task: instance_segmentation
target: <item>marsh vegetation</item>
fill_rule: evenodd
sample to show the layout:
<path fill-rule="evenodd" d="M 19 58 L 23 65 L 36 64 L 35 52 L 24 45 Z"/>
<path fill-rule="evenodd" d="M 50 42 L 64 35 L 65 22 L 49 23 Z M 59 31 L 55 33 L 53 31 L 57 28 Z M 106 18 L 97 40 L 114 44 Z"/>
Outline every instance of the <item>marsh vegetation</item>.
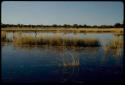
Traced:
<path fill-rule="evenodd" d="M 98 79 L 103 78 L 99 81 L 102 81 L 105 79 L 100 76 L 104 76 L 99 72 L 106 73 L 106 77 L 107 81 L 110 79 L 112 79 L 110 75 L 107 75 L 111 72 L 115 79 L 118 79 L 121 73 L 122 68 L 123 48 L 123 31 L 119 30 L 115 30 L 111 32 L 105 31 L 106 32 L 102 31 L 104 33 L 99 33 L 93 32 L 90 30 L 91 32 L 86 33 L 77 31 L 78 32 L 62 32 L 58 30 L 57 32 L 48 32 L 42 31 L 44 32 L 24 31 L 15 31 L 17 32 L 9 31 L 11 32 L 7 31 L 3 30 L 5 31 L 1 31 L 1 42 L 4 44 L 1 44 L 2 48 L 3 63 L 2 65 L 4 74 L 2 75 L 3 80 L 7 81 L 8 83 L 10 80 L 10 75 L 14 75 L 12 76 L 11 77 L 11 81 L 15 81 L 20 82 L 25 81 L 25 79 L 34 80 L 32 81 L 36 82 L 40 80 L 37 80 L 38 76 L 39 76 L 46 81 L 51 80 L 53 81 L 66 82 L 70 81 L 75 82 L 82 82 L 88 78 L 95 79 L 95 77 L 91 78 L 90 74 L 93 76 L 97 76 L 93 74 L 99 73 Z M 9 72 L 9 73 L 6 72 L 6 68 L 10 69 L 7 67 L 11 65 L 11 66 L 13 73 Z M 46 75 L 49 75 L 49 78 L 44 79 Z M 118 68 L 114 66 L 117 64 Z M 16 67 L 14 67 L 14 64 L 16 64 Z M 54 79 L 56 75 L 57 79 Z M 119 69 L 120 71 L 116 70 Z M 5 61 L 8 60 L 10 61 Z M 9 75 L 4 75 L 7 74 Z"/>
<path fill-rule="evenodd" d="M 71 38 L 63 38 L 63 36 L 61 37 L 58 36 L 54 37 L 49 37 L 43 36 L 45 37 L 41 36 L 38 38 L 37 38 L 30 36 L 24 36 L 26 37 L 15 38 L 13 41 L 14 44 L 19 45 L 45 45 L 60 46 L 81 46 L 85 47 L 89 46 L 93 47 L 96 46 L 100 46 L 100 44 L 98 40 L 96 39 L 87 38 L 85 39 L 79 39 L 75 38 L 77 39 Z"/>

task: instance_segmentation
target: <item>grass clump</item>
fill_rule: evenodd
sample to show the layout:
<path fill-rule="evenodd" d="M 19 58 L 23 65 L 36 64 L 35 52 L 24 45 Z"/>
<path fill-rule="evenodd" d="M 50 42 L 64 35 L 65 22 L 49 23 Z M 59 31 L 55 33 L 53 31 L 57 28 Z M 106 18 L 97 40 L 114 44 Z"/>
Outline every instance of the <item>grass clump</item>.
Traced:
<path fill-rule="evenodd" d="M 123 47 L 123 40 L 121 39 L 115 39 L 111 40 L 107 46 L 110 48 L 115 49 L 115 48 L 119 48 Z"/>
<path fill-rule="evenodd" d="M 14 39 L 13 42 L 14 44 L 19 45 L 44 45 L 59 46 L 84 46 L 82 47 L 90 46 L 91 47 L 96 46 L 100 46 L 100 44 L 98 40 L 96 39 L 92 39 L 88 38 L 84 39 L 70 38 L 64 38 L 60 36 L 55 36 L 51 37 L 47 36 L 49 37 L 45 36 L 41 36 L 37 38 L 30 36 L 25 36 L 23 37 L 19 37 Z"/>
<path fill-rule="evenodd" d="M 3 32 L 2 30 L 1 35 L 1 41 L 5 40 L 6 38 L 6 32 Z"/>

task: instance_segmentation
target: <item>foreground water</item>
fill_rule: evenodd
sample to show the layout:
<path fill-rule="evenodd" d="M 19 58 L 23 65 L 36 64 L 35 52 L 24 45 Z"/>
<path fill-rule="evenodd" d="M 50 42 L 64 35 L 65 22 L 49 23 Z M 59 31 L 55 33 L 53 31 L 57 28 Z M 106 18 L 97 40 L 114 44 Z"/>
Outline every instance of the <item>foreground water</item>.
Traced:
<path fill-rule="evenodd" d="M 107 43 L 115 37 L 118 37 L 111 34 L 83 34 L 81 33 L 77 34 L 70 33 L 68 34 L 63 34 L 65 38 L 66 37 L 71 37 L 75 35 L 76 37 L 76 35 L 80 38 L 88 37 L 90 38 L 94 38 L 92 37 L 99 39 L 101 44 L 101 47 L 77 47 L 47 46 L 35 46 L 31 47 L 25 46 L 14 46 L 11 42 L 2 45 L 2 81 L 5 83 L 9 82 L 18 83 L 41 83 L 66 82 L 83 83 L 90 82 L 94 83 L 95 82 L 110 83 L 117 82 L 121 82 L 122 80 L 123 66 L 123 47 L 119 48 L 111 49 L 107 51 L 105 51 L 105 47 Z M 11 34 L 13 33 L 8 33 L 8 38 L 11 39 L 13 35 Z M 46 34 L 51 36 L 54 33 L 44 33 L 45 36 Z M 27 33 L 29 36 L 29 34 L 33 35 L 33 33 Z M 72 64 L 76 64 L 76 66 L 72 66 Z M 40 33 L 36 36 L 38 36 L 42 33 Z"/>

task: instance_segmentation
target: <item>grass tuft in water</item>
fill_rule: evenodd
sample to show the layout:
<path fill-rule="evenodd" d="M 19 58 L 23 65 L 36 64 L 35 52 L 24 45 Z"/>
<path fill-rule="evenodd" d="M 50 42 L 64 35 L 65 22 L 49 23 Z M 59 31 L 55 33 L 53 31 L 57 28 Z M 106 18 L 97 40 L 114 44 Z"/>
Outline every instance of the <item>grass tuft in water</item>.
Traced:
<path fill-rule="evenodd" d="M 87 47 L 85 46 L 89 47 L 88 46 L 92 47 L 96 46 L 100 46 L 100 44 L 98 40 L 97 39 L 87 38 L 82 39 L 78 38 L 80 39 L 74 38 L 64 38 L 61 36 L 51 36 L 53 37 L 45 36 L 41 36 L 37 38 L 30 36 L 26 36 L 22 37 L 19 37 L 14 39 L 13 42 L 14 44 L 19 45 L 45 45 L 60 46 L 80 46 Z"/>

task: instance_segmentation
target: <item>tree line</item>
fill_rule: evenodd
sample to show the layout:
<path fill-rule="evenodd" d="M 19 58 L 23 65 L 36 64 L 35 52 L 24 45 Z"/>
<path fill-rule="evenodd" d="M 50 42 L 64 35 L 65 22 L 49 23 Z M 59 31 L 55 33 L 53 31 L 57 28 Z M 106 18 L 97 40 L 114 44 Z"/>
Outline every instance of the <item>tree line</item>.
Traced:
<path fill-rule="evenodd" d="M 66 24 L 62 25 L 52 24 L 54 25 L 41 25 L 43 24 L 39 25 L 34 25 L 28 24 L 30 25 L 18 24 L 1 24 L 2 29 L 3 28 L 12 27 L 16 27 L 23 28 L 21 27 L 35 28 L 40 28 L 38 27 L 45 28 L 53 27 L 56 28 L 123 28 L 123 24 L 117 23 L 113 25 L 103 25 L 97 26 L 99 25 L 92 25 L 94 26 L 84 24 L 84 25 L 73 24 L 73 25 Z"/>

